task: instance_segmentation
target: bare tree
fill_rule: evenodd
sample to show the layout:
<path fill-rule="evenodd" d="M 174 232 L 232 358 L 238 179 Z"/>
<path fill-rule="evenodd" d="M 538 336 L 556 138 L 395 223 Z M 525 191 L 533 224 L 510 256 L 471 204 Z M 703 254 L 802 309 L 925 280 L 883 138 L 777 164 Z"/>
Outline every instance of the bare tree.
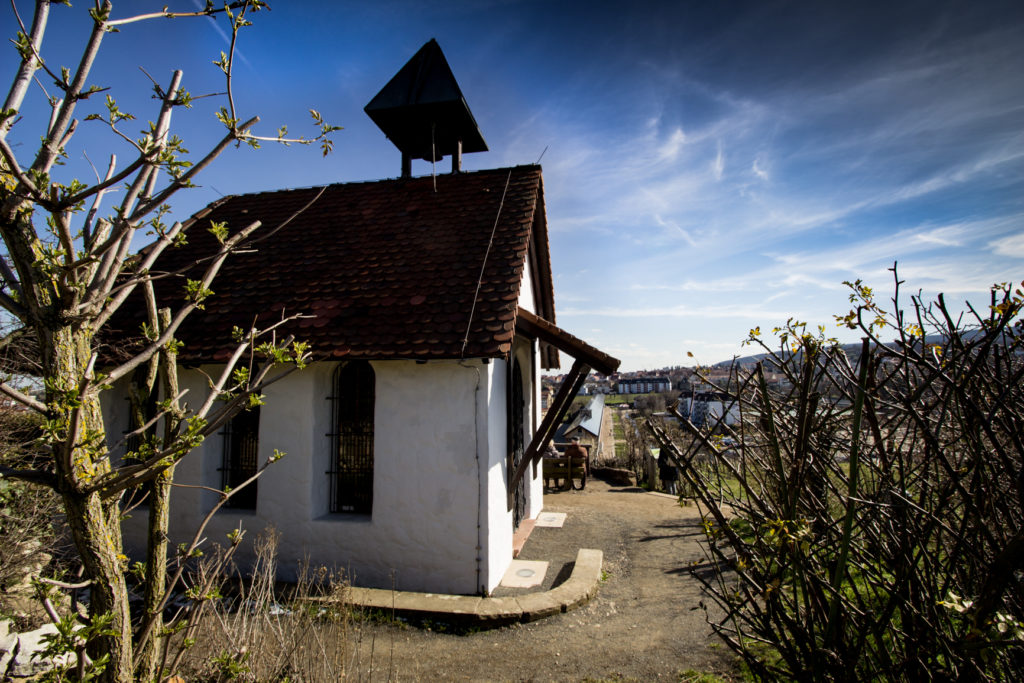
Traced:
<path fill-rule="evenodd" d="M 221 247 L 197 265 L 200 276 L 185 280 L 184 303 L 172 310 L 157 300 L 153 280 L 176 274 L 158 273 L 160 254 L 180 243 L 193 224 L 163 224 L 168 202 L 232 144 L 258 145 L 261 140 L 320 144 L 325 154 L 331 149 L 330 127 L 313 111 L 317 134 L 310 139 L 261 138 L 252 131 L 259 117 L 243 118 L 235 107 L 232 78 L 236 40 L 252 13 L 265 5 L 259 0 L 208 2 L 201 11 L 175 12 L 167 10 L 115 19 L 111 0 L 96 0 L 86 45 L 77 67 L 54 72 L 43 59 L 43 42 L 52 2 L 39 0 L 27 25 L 11 3 L 19 31 L 13 41 L 22 57 L 0 114 L 0 233 L 6 253 L 0 254 L 0 307 L 17 322 L 18 331 L 0 341 L 5 347 L 31 348 L 31 363 L 45 390 L 41 400 L 18 388 L 9 373 L 0 384 L 2 395 L 43 416 L 46 462 L 32 467 L 4 467 L 0 475 L 47 485 L 59 494 L 90 592 L 90 617 L 105 624 L 88 650 L 93 662 L 106 664 L 102 679 L 124 681 L 155 676 L 156 641 L 164 632 L 160 619 L 170 585 L 166 560 L 167 497 L 175 464 L 240 409 L 258 400 L 261 388 L 302 365 L 309 355 L 304 344 L 272 337 L 274 327 L 239 331 L 234 352 L 201 404 L 186 410 L 177 383 L 175 334 L 190 313 L 203 305 L 219 267 L 260 227 L 259 221 L 246 226 L 211 226 Z M 137 140 L 121 129 L 134 116 L 121 110 L 107 88 L 87 85 L 105 36 L 149 19 L 219 16 L 230 24 L 230 46 L 217 63 L 224 72 L 225 90 L 218 118 L 226 130 L 218 144 L 190 162 L 180 139 L 170 134 L 171 111 L 191 104 L 193 96 L 181 87 L 182 73 L 175 70 L 167 86 L 153 85 L 160 103 L 155 120 Z M 146 613 L 138 616 L 134 634 L 126 587 L 126 559 L 121 551 L 121 501 L 124 491 L 152 481 L 150 544 L 146 570 Z M 134 376 L 142 377 L 136 389 L 159 396 L 158 408 L 131 436 L 149 435 L 123 461 L 112 457 L 100 410 L 99 394 L 116 382 Z M 102 93 L 106 104 L 83 118 L 89 125 L 106 127 L 113 141 L 130 144 L 135 156 L 120 168 L 112 154 L 104 176 L 88 184 L 80 179 L 60 179 L 61 163 L 79 127 L 79 109 Z M 148 318 L 138 351 L 114 360 L 100 355 L 98 347 L 110 319 L 130 296 L 144 298 Z M 34 81 L 53 80 L 60 95 L 47 98 L 53 113 L 47 121 L 19 116 Z M 39 124 L 41 143 L 29 156 L 17 154 L 7 140 L 12 129 Z M 132 254 L 131 245 L 140 230 L 153 232 L 155 239 L 142 253 Z M 125 188 L 118 204 L 103 218 L 101 201 L 117 188 Z M 245 364 L 259 355 L 267 359 L 252 373 Z"/>
<path fill-rule="evenodd" d="M 952 312 L 941 295 L 931 304 L 915 295 L 905 311 L 898 278 L 891 306 L 881 305 L 861 282 L 851 283 L 854 309 L 838 320 L 865 335 L 859 352 L 849 355 L 835 342 L 793 320 L 776 330 L 782 348 L 772 348 L 754 329 L 750 340 L 769 353 L 753 373 L 735 373 L 727 390 L 743 416 L 738 425 L 700 428 L 682 420 L 694 440 L 688 446 L 672 439 L 653 422 L 648 426 L 675 460 L 706 511 L 705 528 L 711 570 L 694 571 L 726 616 L 712 625 L 759 678 L 773 680 L 1018 680 L 1024 667 L 1024 591 L 1019 577 L 1024 569 L 1024 413 L 1024 286 L 996 285 L 985 309 L 970 308 L 964 317 Z M 786 376 L 786 388 L 769 389 L 765 366 Z M 882 330 L 893 332 L 892 342 L 881 339 Z"/>
<path fill-rule="evenodd" d="M 645 462 L 649 449 L 649 437 L 639 426 L 634 416 L 626 415 L 621 417 L 626 451 L 626 466 L 633 474 L 639 486 L 645 478 Z"/>

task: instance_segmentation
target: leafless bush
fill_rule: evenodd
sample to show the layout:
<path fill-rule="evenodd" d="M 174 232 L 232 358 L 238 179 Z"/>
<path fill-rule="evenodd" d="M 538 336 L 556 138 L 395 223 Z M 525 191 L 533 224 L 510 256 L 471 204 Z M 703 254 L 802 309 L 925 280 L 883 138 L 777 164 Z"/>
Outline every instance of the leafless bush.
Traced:
<path fill-rule="evenodd" d="M 353 619 L 347 603 L 347 584 L 325 570 L 304 570 L 296 585 L 277 591 L 275 586 L 278 533 L 270 531 L 258 537 L 255 544 L 257 559 L 247 580 L 240 580 L 212 602 L 172 646 L 183 653 L 179 665 L 170 668 L 188 680 L 293 681 L 318 681 L 341 680 L 351 673 L 348 660 Z M 214 559 L 203 571 L 217 571 L 221 564 Z"/>
<path fill-rule="evenodd" d="M 649 428 L 678 461 L 686 480 L 706 509 L 705 528 L 711 572 L 694 571 L 726 616 L 712 626 L 759 678 L 793 680 L 1019 680 L 1024 666 L 1024 584 L 1024 325 L 1019 318 L 1024 292 L 1007 285 L 994 287 L 989 308 L 955 318 L 941 296 L 930 305 L 913 296 L 909 312 L 901 310 L 898 279 L 891 309 L 883 310 L 867 287 L 852 282 L 854 310 L 838 319 L 866 336 L 853 362 L 838 344 L 794 321 L 776 331 L 782 347 L 776 352 L 753 330 L 750 339 L 769 353 L 752 373 L 735 372 L 727 389 L 742 411 L 736 430 L 720 425 L 716 435 L 685 422 L 695 440 L 684 449 L 652 421 Z M 769 390 L 765 368 L 785 374 L 787 389 Z M 738 461 L 725 457 L 721 439 L 735 438 Z M 715 460 L 715 468 L 695 466 L 702 454 Z M 895 341 L 883 342 L 880 330 L 894 330 Z"/>
<path fill-rule="evenodd" d="M 59 525 L 59 499 L 53 491 L 30 483 L 0 479 L 0 594 L 19 587 L 26 588 L 29 578 L 38 572 L 60 549 L 58 541 L 63 535 L 56 532 Z M 29 413 L 0 405 L 0 450 L 4 464 L 20 464 L 33 459 L 33 441 L 39 434 L 39 421 Z"/>
<path fill-rule="evenodd" d="M 646 477 L 644 461 L 650 447 L 650 439 L 648 434 L 641 429 L 636 419 L 632 416 L 623 416 L 622 423 L 625 445 L 625 465 L 633 474 L 638 485 L 642 483 Z"/>

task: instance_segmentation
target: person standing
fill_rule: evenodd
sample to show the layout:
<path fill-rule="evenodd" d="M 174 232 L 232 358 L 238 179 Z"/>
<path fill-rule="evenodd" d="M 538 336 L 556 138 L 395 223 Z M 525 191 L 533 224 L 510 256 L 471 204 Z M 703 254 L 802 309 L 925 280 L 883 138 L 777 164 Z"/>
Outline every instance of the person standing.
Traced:
<path fill-rule="evenodd" d="M 666 453 L 665 449 L 662 449 L 658 456 L 659 477 L 663 487 L 666 492 L 672 495 L 677 495 L 678 491 L 677 488 L 678 474 L 675 466 L 670 460 Z"/>

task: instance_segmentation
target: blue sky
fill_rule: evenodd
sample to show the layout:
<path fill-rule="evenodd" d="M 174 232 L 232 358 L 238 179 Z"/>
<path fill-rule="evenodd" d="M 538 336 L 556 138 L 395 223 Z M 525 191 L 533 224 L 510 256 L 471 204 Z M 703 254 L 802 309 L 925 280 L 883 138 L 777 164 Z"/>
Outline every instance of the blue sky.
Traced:
<path fill-rule="evenodd" d="M 750 327 L 770 328 L 792 316 L 836 331 L 831 315 L 849 308 L 842 281 L 862 278 L 881 292 L 890 292 L 893 261 L 909 289 L 985 304 L 992 282 L 1024 279 L 1024 7 L 1018 2 L 646 2 L 392 1 L 348 3 L 276 2 L 242 35 L 236 85 L 240 111 L 262 117 L 259 131 L 270 136 L 285 123 L 291 132 L 309 132 L 307 108 L 346 128 L 335 135 L 335 153 L 325 159 L 312 149 L 230 150 L 201 179 L 202 186 L 175 202 L 182 217 L 223 194 L 390 177 L 399 174 L 399 155 L 361 108 L 426 40 L 437 38 L 492 151 L 465 157 L 467 170 L 536 162 L 542 155 L 559 325 L 621 359 L 625 370 L 687 364 L 722 361 L 737 353 Z M 156 115 L 142 67 L 163 83 L 175 66 L 185 70 L 185 85 L 194 95 L 221 89 L 212 61 L 224 47 L 224 34 L 212 20 L 136 23 L 109 37 L 93 82 L 114 86 L 118 102 L 144 120 Z M 82 0 L 72 9 L 55 6 L 45 51 L 50 65 L 74 65 L 85 38 L 80 17 L 91 3 Z M 220 136 L 212 98 L 174 116 L 173 128 L 196 153 Z M 69 172 L 83 173 L 82 151 L 101 166 L 113 143 L 98 124 L 83 123 L 70 150 Z M 114 8 L 117 17 L 164 4 L 125 1 Z M 20 153 L 28 153 L 40 132 L 22 124 Z M 14 50 L 3 50 L 0 68 L 12 74 Z M 414 174 L 430 173 L 430 165 L 417 161 Z"/>

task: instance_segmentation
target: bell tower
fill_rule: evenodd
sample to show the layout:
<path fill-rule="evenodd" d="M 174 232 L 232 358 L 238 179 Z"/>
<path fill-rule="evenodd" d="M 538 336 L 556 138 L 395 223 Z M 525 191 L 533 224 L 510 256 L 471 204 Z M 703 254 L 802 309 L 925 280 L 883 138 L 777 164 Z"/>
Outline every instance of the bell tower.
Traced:
<path fill-rule="evenodd" d="M 413 158 L 434 162 L 450 155 L 452 159 L 452 173 L 460 172 L 462 154 L 487 151 L 487 146 L 436 39 L 431 39 L 413 56 L 363 109 L 367 114 L 402 153 L 402 178 L 411 177 L 411 162 Z"/>

